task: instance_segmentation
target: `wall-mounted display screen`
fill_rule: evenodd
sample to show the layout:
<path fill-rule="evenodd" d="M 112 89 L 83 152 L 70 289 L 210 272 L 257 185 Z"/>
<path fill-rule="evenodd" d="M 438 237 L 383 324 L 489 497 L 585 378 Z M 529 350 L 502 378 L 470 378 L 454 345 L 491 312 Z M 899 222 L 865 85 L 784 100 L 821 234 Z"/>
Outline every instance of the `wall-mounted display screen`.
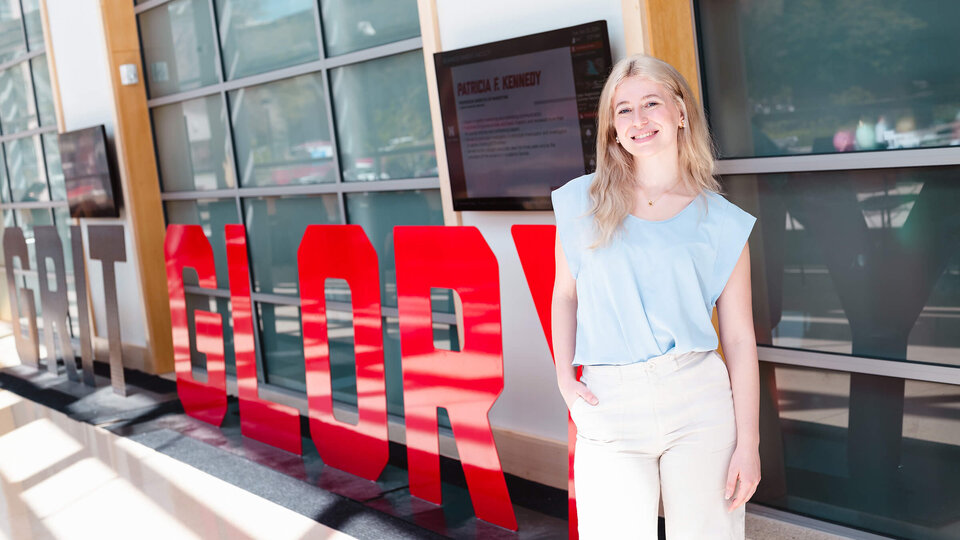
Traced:
<path fill-rule="evenodd" d="M 599 96 L 612 63 L 606 21 L 595 22 L 467 48 L 437 53 L 435 59 L 447 160 L 455 210 L 551 210 L 550 192 L 572 178 L 595 170 L 596 114 Z"/>
<path fill-rule="evenodd" d="M 71 217 L 119 217 L 119 205 L 117 201 L 119 191 L 107 149 L 105 128 L 102 125 L 60 134 L 58 140 Z"/>

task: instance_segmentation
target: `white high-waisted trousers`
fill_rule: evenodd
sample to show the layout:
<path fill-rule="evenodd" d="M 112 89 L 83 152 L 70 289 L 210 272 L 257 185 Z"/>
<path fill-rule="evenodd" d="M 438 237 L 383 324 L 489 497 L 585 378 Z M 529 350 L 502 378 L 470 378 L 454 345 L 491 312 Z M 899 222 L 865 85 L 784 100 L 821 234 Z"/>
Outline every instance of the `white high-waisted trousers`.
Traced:
<path fill-rule="evenodd" d="M 736 428 L 731 387 L 726 367 L 717 351 L 662 355 L 643 362 L 624 365 L 584 366 L 582 380 L 600 401 L 595 407 L 578 397 L 572 406 L 571 414 L 578 430 L 574 462 L 576 499 L 580 539 L 631 539 L 656 540 L 659 502 L 662 493 L 667 539 L 674 540 L 744 540 L 744 505 L 728 514 L 729 501 L 724 498 L 728 466 L 736 444 Z"/>

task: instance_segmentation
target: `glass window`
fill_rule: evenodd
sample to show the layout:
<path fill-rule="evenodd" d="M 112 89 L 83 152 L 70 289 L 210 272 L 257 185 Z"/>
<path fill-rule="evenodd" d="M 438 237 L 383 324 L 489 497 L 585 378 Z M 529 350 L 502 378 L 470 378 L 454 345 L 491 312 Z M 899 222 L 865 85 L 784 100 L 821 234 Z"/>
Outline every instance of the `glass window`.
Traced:
<path fill-rule="evenodd" d="M 345 194 L 348 223 L 358 224 L 362 226 L 376 251 L 379 258 L 382 305 L 392 307 L 397 307 L 393 227 L 399 225 L 444 225 L 439 190 L 411 190 L 409 191 L 352 193 Z M 443 307 L 452 307 L 448 300 Z"/>
<path fill-rule="evenodd" d="M 6 170 L 6 166 L 4 152 L 0 149 L 0 202 L 10 202 L 10 196 L 9 187 Z"/>
<path fill-rule="evenodd" d="M 884 395 L 884 400 L 894 411 L 881 404 L 873 414 L 862 414 L 866 402 L 876 404 L 878 400 L 858 393 L 852 379 L 882 377 L 799 367 L 769 367 L 770 377 L 761 377 L 772 396 L 778 396 L 769 413 L 777 420 L 762 437 L 778 441 L 778 445 L 762 445 L 763 478 L 753 502 L 898 538 L 948 539 L 956 537 L 955 501 L 960 493 L 960 475 L 955 464 L 960 451 L 960 424 L 954 408 L 960 400 L 960 386 L 895 378 L 899 396 Z M 882 419 L 893 427 L 870 425 Z M 769 451 L 782 444 L 782 453 Z"/>
<path fill-rule="evenodd" d="M 228 80 L 319 59 L 319 50 L 317 38 L 315 0 L 288 0 L 280 2 L 273 0 L 216 0 L 225 75 Z"/>
<path fill-rule="evenodd" d="M 960 145 L 960 63 L 952 51 L 960 50 L 960 35 L 955 28 L 960 17 L 960 2 L 910 2 L 895 0 L 866 0 L 855 2 L 771 2 L 702 0 L 697 2 L 701 52 L 704 59 L 705 88 L 712 126 L 722 157 L 745 157 Z"/>
<path fill-rule="evenodd" d="M 0 63 L 11 60 L 25 53 L 26 51 L 21 20 L 21 13 L 18 4 L 18 0 L 0 0 Z"/>
<path fill-rule="evenodd" d="M 266 382 L 300 392 L 306 393 L 305 368 L 300 321 L 300 310 L 297 306 L 256 303 L 261 335 L 262 356 Z"/>
<path fill-rule="evenodd" d="M 763 258 L 754 262 L 754 284 L 766 283 L 753 291 L 757 323 L 758 344 L 878 358 L 960 366 L 960 319 L 954 315 L 960 308 L 960 289 L 957 285 L 960 254 L 957 250 L 957 210 L 960 206 L 959 166 L 947 166 L 755 175 L 732 175 L 724 178 L 731 200 L 759 218 L 750 244 L 757 247 Z"/>
<path fill-rule="evenodd" d="M 51 213 L 49 209 L 27 209 L 25 210 L 16 210 L 17 225 L 22 229 L 28 248 L 28 254 L 30 261 L 30 268 L 35 271 L 37 270 L 34 234 L 34 230 L 36 226 L 49 225 L 53 225 Z"/>
<path fill-rule="evenodd" d="M 232 188 L 236 186 L 226 124 L 227 113 L 220 93 L 210 96 L 153 108 L 152 113 L 161 179 L 164 191 L 205 190 Z"/>
<path fill-rule="evenodd" d="M 333 56 L 418 36 L 420 32 L 418 9 L 416 0 L 376 0 L 360 2 L 353 0 L 321 0 L 326 55 Z"/>
<path fill-rule="evenodd" d="M 47 168 L 47 173 L 50 185 L 51 195 L 54 200 L 66 200 L 66 189 L 59 150 L 58 141 L 58 135 L 55 133 L 42 134 L 42 139 Z"/>
<path fill-rule="evenodd" d="M 46 55 L 31 60 L 31 68 L 33 72 L 33 78 L 40 118 L 40 125 L 45 126 L 56 126 L 56 116 L 49 74 L 49 70 Z"/>
<path fill-rule="evenodd" d="M 68 305 L 69 320 L 71 327 L 71 333 L 74 337 L 79 336 L 79 327 L 78 310 L 76 292 L 76 284 L 73 278 L 74 274 L 72 248 L 70 229 L 72 222 L 68 208 L 53 208 L 54 219 L 64 252 L 64 268 L 67 275 L 67 283 Z"/>
<path fill-rule="evenodd" d="M 27 30 L 28 46 L 31 51 L 40 49 L 44 47 L 44 40 L 40 9 L 39 4 L 39 0 L 21 0 L 23 11 L 24 22 Z"/>
<path fill-rule="evenodd" d="M 38 127 L 37 113 L 30 84 L 30 62 L 22 62 L 0 72 L 0 125 L 6 135 Z"/>
<path fill-rule="evenodd" d="M 42 175 L 42 162 L 43 158 L 39 142 L 39 136 L 29 137 L 11 140 L 4 143 L 6 153 L 8 169 L 14 202 L 35 201 L 49 201 L 49 196 L 45 180 Z"/>
<path fill-rule="evenodd" d="M 146 74 L 150 96 L 157 97 L 213 84 L 218 82 L 212 25 L 208 0 L 174 0 L 138 15 L 139 19 Z"/>
<path fill-rule="evenodd" d="M 216 269 L 218 288 L 225 290 L 229 289 L 229 276 L 227 267 L 225 235 L 224 228 L 225 224 L 236 224 L 240 222 L 237 212 L 235 198 L 220 200 L 202 200 L 166 201 L 167 224 L 186 224 L 201 225 L 211 245 Z M 197 285 L 193 272 L 186 272 L 185 277 L 189 285 Z"/>
<path fill-rule="evenodd" d="M 363 181 L 438 176 L 423 62 L 422 51 L 417 50 L 331 70 L 332 92 L 343 176 L 345 181 Z"/>
<path fill-rule="evenodd" d="M 192 366 L 205 375 L 206 365 L 206 359 L 197 351 L 196 342 L 195 311 L 202 310 L 220 314 L 223 331 L 225 363 L 225 370 L 228 375 L 236 375 L 233 323 L 229 299 L 209 297 L 187 293 L 185 299 L 187 307 L 188 327 L 190 335 L 190 349 Z"/>
<path fill-rule="evenodd" d="M 328 118 L 325 105 L 323 81 L 319 72 L 229 92 L 241 186 L 272 186 L 332 182 L 336 181 L 333 160 L 333 145 L 328 127 Z"/>
<path fill-rule="evenodd" d="M 299 245 L 307 226 L 311 224 L 331 224 L 342 223 L 336 195 L 322 195 L 324 196 L 283 198 L 277 197 L 249 198 L 243 201 L 254 287 L 257 292 L 292 295 L 299 295 L 297 256 Z"/>

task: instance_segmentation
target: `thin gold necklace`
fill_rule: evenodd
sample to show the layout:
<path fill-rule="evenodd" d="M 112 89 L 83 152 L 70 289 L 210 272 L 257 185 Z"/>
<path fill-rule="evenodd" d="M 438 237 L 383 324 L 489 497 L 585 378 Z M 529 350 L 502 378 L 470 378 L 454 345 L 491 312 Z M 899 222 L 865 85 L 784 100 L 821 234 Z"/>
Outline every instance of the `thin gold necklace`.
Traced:
<path fill-rule="evenodd" d="M 652 200 L 648 199 L 648 206 L 653 206 L 655 202 L 659 200 L 661 198 L 667 193 L 673 190 L 680 182 L 679 178 L 673 186 L 664 192 L 659 196 L 655 199 Z"/>

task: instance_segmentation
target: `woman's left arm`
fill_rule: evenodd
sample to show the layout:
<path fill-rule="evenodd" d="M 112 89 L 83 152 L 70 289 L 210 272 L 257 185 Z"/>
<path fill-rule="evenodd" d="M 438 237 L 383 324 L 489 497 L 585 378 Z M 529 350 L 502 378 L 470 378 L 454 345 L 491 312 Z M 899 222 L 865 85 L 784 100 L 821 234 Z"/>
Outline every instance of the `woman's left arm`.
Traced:
<path fill-rule="evenodd" d="M 737 433 L 737 443 L 728 470 L 725 497 L 731 500 L 728 510 L 732 510 L 749 500 L 754 493 L 760 480 L 759 435 L 759 374 L 756 341 L 753 324 L 749 245 L 745 245 L 732 273 L 717 301 L 720 341 L 730 378 L 734 403 Z M 738 479 L 739 487 L 734 494 Z"/>

